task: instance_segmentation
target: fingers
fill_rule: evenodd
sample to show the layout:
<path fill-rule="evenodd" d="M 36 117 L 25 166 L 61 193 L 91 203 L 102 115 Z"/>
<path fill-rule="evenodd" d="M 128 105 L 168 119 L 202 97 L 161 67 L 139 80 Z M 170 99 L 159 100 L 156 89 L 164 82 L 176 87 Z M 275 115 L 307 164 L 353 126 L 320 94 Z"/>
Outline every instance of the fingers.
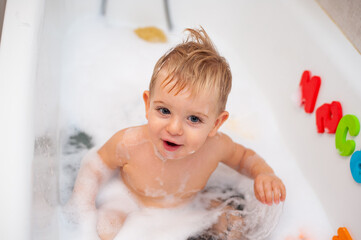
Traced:
<path fill-rule="evenodd" d="M 285 201 L 286 195 L 286 190 L 284 185 L 280 179 L 276 179 L 272 178 L 274 179 L 257 179 L 256 178 L 254 187 L 255 191 L 256 198 L 261 202 L 265 204 L 271 205 L 274 203 L 279 205 L 280 201 Z"/>
<path fill-rule="evenodd" d="M 272 205 L 273 201 L 272 192 L 273 194 L 272 190 L 272 186 L 270 182 L 265 182 L 264 185 L 266 200 L 266 204 L 271 205 Z"/>
<path fill-rule="evenodd" d="M 275 184 L 271 187 L 273 188 L 274 198 L 274 203 L 279 204 L 280 200 L 280 193 L 281 195 L 280 190 Z"/>
<path fill-rule="evenodd" d="M 263 182 L 257 183 L 255 182 L 254 188 L 256 197 L 259 201 L 265 204 L 266 203 L 265 198 L 264 190 L 263 186 Z"/>
<path fill-rule="evenodd" d="M 254 186 L 256 198 L 261 202 L 264 204 L 272 205 L 273 201 L 273 194 L 271 182 L 267 181 L 257 180 L 259 181 L 256 181 Z"/>
<path fill-rule="evenodd" d="M 286 190 L 284 185 L 280 179 L 272 181 L 272 183 L 273 199 L 275 204 L 279 204 L 281 200 L 282 201 L 285 201 L 286 195 Z"/>
<path fill-rule="evenodd" d="M 281 201 L 285 201 L 286 197 L 286 189 L 284 185 L 285 184 L 281 184 Z"/>

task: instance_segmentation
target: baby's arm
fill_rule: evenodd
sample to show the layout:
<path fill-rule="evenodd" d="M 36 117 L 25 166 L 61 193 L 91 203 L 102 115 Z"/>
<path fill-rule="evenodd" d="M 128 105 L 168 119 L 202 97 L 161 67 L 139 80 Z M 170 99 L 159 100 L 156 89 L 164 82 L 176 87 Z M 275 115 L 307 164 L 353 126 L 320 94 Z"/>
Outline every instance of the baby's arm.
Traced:
<path fill-rule="evenodd" d="M 271 205 L 274 201 L 277 205 L 280 201 L 284 201 L 286 196 L 286 190 L 282 180 L 277 177 L 271 167 L 257 154 L 253 150 L 246 148 L 239 144 L 235 143 L 226 135 L 222 134 L 221 138 L 222 144 L 221 144 L 225 149 L 225 159 L 222 161 L 226 164 L 236 170 L 242 174 L 244 174 L 254 180 L 254 190 L 256 197 L 260 202 Z"/>
<path fill-rule="evenodd" d="M 88 152 L 82 160 L 82 161 L 76 180 L 74 187 L 72 196 L 70 202 L 70 206 L 75 207 L 79 211 L 84 211 L 95 210 L 95 200 L 99 189 L 102 183 L 106 181 L 112 174 L 113 170 L 108 167 L 104 162 L 97 152 L 95 148 Z"/>
<path fill-rule="evenodd" d="M 113 175 L 114 171 L 118 166 L 116 163 L 116 151 L 117 143 L 122 134 L 119 132 L 111 138 L 97 151 L 97 149 L 93 149 L 88 152 L 83 159 L 78 173 L 74 187 L 72 196 L 69 203 L 70 207 L 75 207 L 79 211 L 84 211 L 95 210 L 95 200 L 98 192 L 101 185 L 105 182 Z"/>

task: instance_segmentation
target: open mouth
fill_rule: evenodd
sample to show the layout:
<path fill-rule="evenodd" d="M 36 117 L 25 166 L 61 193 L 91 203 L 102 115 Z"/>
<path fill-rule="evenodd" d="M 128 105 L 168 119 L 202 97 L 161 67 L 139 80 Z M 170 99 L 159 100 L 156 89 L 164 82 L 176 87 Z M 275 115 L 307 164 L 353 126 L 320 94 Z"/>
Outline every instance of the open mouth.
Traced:
<path fill-rule="evenodd" d="M 172 142 L 163 140 L 163 144 L 165 149 L 168 151 L 176 151 L 179 147 L 183 146 Z"/>
<path fill-rule="evenodd" d="M 165 141 L 167 145 L 175 147 L 173 146 L 178 146 L 180 145 L 167 141 Z"/>

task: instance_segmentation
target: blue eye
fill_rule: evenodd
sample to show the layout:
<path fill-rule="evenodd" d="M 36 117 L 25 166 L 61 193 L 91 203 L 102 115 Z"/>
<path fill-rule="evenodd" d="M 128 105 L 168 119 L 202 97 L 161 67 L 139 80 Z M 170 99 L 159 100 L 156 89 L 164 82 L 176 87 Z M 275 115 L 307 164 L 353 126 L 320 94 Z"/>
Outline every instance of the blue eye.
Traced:
<path fill-rule="evenodd" d="M 197 123 L 201 122 L 200 118 L 196 116 L 193 115 L 187 118 L 193 123 Z"/>
<path fill-rule="evenodd" d="M 159 108 L 157 109 L 161 114 L 166 115 L 170 114 L 170 110 L 166 108 Z"/>

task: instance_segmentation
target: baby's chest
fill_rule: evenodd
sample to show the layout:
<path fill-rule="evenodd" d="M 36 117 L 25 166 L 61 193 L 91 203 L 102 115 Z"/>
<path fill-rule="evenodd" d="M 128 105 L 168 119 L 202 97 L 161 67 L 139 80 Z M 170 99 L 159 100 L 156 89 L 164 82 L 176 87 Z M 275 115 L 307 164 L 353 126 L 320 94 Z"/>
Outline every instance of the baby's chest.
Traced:
<path fill-rule="evenodd" d="M 169 164 L 140 164 L 135 163 L 131 164 L 128 164 L 123 167 L 122 172 L 123 178 L 131 188 L 139 194 L 149 197 L 157 198 L 171 195 L 183 197 L 184 196 L 191 195 L 201 190 L 206 184 L 211 173 L 211 171 L 201 168 L 196 165 L 190 167 L 174 164 L 175 165 Z"/>

